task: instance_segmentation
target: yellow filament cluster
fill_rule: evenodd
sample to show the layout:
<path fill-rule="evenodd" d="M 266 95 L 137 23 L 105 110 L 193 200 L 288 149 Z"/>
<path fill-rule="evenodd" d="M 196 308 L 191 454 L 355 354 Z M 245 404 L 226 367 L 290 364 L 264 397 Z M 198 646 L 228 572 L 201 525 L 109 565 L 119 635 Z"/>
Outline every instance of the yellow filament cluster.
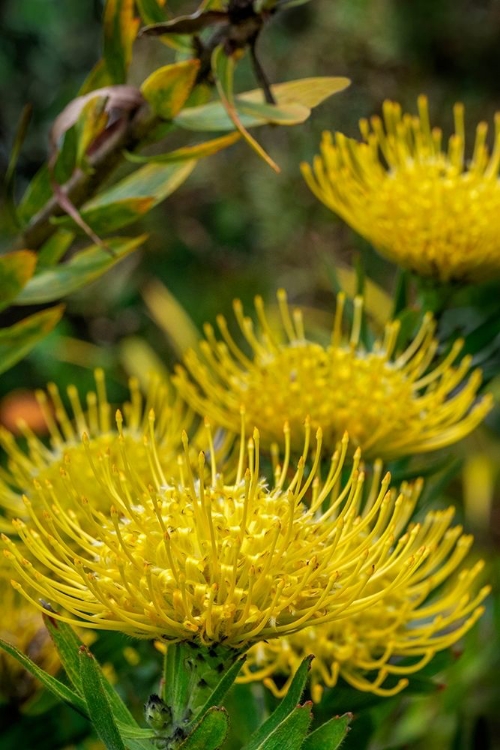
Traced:
<path fill-rule="evenodd" d="M 313 193 L 389 259 L 422 275 L 436 277 L 445 282 L 455 280 L 478 281 L 500 275 L 500 112 L 495 117 L 494 145 L 490 154 L 487 144 L 487 124 L 482 122 L 477 126 L 474 150 L 469 162 L 465 158 L 464 107 L 458 103 L 454 108 L 455 132 L 449 140 L 448 148 L 443 150 L 441 130 L 430 125 L 427 101 L 423 95 L 418 101 L 419 116 L 402 114 L 400 105 L 389 101 L 384 102 L 383 116 L 360 121 L 360 128 L 364 141 L 360 143 L 339 134 L 324 133 L 320 155 L 314 159 L 313 166 L 303 165 L 303 174 Z"/>
<path fill-rule="evenodd" d="M 44 625 L 40 612 L 15 591 L 10 582 L 11 571 L 4 561 L 0 564 L 0 598 L 2 611 L 0 623 L 0 638 L 17 648 L 46 672 L 53 675 L 57 672 L 60 662 L 56 650 Z M 0 701 L 21 703 L 30 698 L 36 689 L 36 683 L 32 676 L 12 657 L 0 649 Z"/>
<path fill-rule="evenodd" d="M 314 654 L 311 670 L 311 694 L 314 701 L 320 702 L 325 688 L 334 687 L 340 676 L 356 689 L 384 696 L 395 695 L 408 685 L 408 676 L 420 670 L 440 651 L 452 646 L 471 628 L 484 611 L 481 602 L 489 592 L 489 586 L 474 594 L 474 582 L 484 565 L 481 561 L 469 570 L 463 569 L 457 575 L 456 570 L 469 549 L 472 539 L 461 535 L 460 527 L 448 528 L 454 509 L 442 512 L 429 513 L 424 523 L 434 537 L 433 552 L 405 587 L 389 593 L 361 614 L 331 623 L 308 628 L 284 638 L 255 645 L 250 651 L 239 682 L 263 681 L 278 698 L 285 694 L 301 661 L 309 654 Z M 391 580 L 390 575 L 385 582 L 389 588 Z"/>
<path fill-rule="evenodd" d="M 154 379 L 145 400 L 135 379 L 130 381 L 130 401 L 125 405 L 117 423 L 107 398 L 104 374 L 100 369 L 95 372 L 96 391 L 88 393 L 84 408 L 75 386 L 69 386 L 67 393 L 72 413 L 68 413 L 57 387 L 52 383 L 48 388 L 48 395 L 41 390 L 37 395 L 50 433 L 50 446 L 46 446 L 29 428 L 21 425 L 27 448 L 23 449 L 10 432 L 0 427 L 0 444 L 8 455 L 7 469 L 0 469 L 0 505 L 8 515 L 24 514 L 23 493 L 29 492 L 34 482 L 42 483 L 49 482 L 63 506 L 66 494 L 84 495 L 94 508 L 102 508 L 109 500 L 96 481 L 91 464 L 105 461 L 117 471 L 123 469 L 124 461 L 128 459 L 133 464 L 135 472 L 144 477 L 151 473 L 151 457 L 147 444 L 151 427 L 148 414 L 153 406 L 158 414 L 154 427 L 157 449 L 164 463 L 172 462 L 174 467 L 180 445 L 180 432 L 190 425 L 192 416 L 178 400 L 171 406 L 166 385 Z M 7 529 L 4 520 L 1 528 Z M 82 446 L 82 434 L 85 438 Z"/>
<path fill-rule="evenodd" d="M 311 429 L 307 424 L 303 454 L 294 473 L 290 471 L 290 441 L 287 437 L 283 464 L 276 464 L 274 485 L 271 489 L 261 477 L 258 430 L 248 442 L 242 435 L 236 476 L 229 486 L 217 469 L 211 431 L 207 426 L 206 450 L 210 455 L 210 473 L 207 479 L 204 453 L 200 454 L 197 474 L 191 470 L 187 437 L 184 433 L 184 454 L 178 461 L 178 477 L 165 475 L 152 430 L 149 445 L 154 472 L 148 484 L 136 473 L 124 447 L 123 469 L 116 471 L 105 456 L 100 464 L 89 462 L 92 478 L 88 484 L 99 486 L 103 501 L 98 509 L 75 492 L 59 497 L 50 482 L 37 483 L 30 499 L 24 497 L 28 521 L 14 520 L 14 526 L 35 567 L 11 540 L 4 535 L 5 554 L 14 568 L 14 586 L 43 611 L 45 601 L 64 609 L 54 617 L 87 627 L 122 631 L 136 637 L 218 643 L 241 649 L 256 641 L 290 634 L 313 623 L 319 624 L 357 615 L 393 591 L 405 590 L 434 549 L 436 533 L 433 524 L 406 527 L 419 491 L 419 486 L 405 486 L 399 495 L 389 489 L 389 476 L 374 481 L 367 504 L 362 501 L 364 476 L 357 451 L 348 479 L 341 480 L 347 448 L 347 437 L 332 457 L 326 478 L 320 479 L 321 430 L 307 471 Z M 72 464 L 65 468 L 71 481 Z"/>
<path fill-rule="evenodd" d="M 186 370 L 178 368 L 175 383 L 178 390 L 196 411 L 231 430 L 238 431 L 242 409 L 248 424 L 257 426 L 266 445 L 281 440 L 283 421 L 287 420 L 296 441 L 299 436 L 304 419 L 310 416 L 312 427 L 322 427 L 325 445 L 332 450 L 344 432 L 348 431 L 352 446 L 360 446 L 364 455 L 386 459 L 434 450 L 454 443 L 473 430 L 491 408 L 491 397 L 476 398 L 482 378 L 479 369 L 469 374 L 470 358 L 466 357 L 454 367 L 463 342 L 457 342 L 448 355 L 435 362 L 438 343 L 434 337 L 435 323 L 431 316 L 426 316 L 418 333 L 404 352 L 395 352 L 399 328 L 397 320 L 386 324 L 383 338 L 367 351 L 360 341 L 363 312 L 363 298 L 354 299 L 354 318 L 349 334 L 343 332 L 345 297 L 340 293 L 329 346 L 307 339 L 301 310 L 290 310 L 284 290 L 278 295 L 281 322 L 272 326 L 259 296 L 255 301 L 258 323 L 257 331 L 250 317 L 245 316 L 240 301 L 234 303 L 236 318 L 250 352 L 246 354 L 234 341 L 222 316 L 217 319 L 222 340 L 218 340 L 211 325 L 205 325 L 206 340 L 200 343 L 201 356 L 190 350 L 185 359 Z M 300 443 L 294 442 L 293 449 L 300 449 Z"/>

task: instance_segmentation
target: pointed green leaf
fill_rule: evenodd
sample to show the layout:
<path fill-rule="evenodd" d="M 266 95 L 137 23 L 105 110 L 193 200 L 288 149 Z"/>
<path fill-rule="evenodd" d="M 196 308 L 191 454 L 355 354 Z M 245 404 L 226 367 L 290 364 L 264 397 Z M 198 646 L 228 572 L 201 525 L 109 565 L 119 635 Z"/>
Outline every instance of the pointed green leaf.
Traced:
<path fill-rule="evenodd" d="M 124 743 L 117 726 L 109 703 L 104 691 L 102 683 L 100 669 L 94 657 L 86 647 L 82 646 L 79 651 L 81 682 L 91 722 L 99 737 L 109 750 L 126 750 Z"/>
<path fill-rule="evenodd" d="M 179 750 L 219 750 L 225 739 L 228 731 L 229 721 L 226 710 L 222 708 L 213 707 L 205 714 L 188 737 L 179 745 Z"/>
<path fill-rule="evenodd" d="M 87 717 L 88 713 L 85 700 L 58 680 L 45 672 L 20 651 L 8 643 L 0 639 L 0 647 L 19 662 L 27 671 L 35 677 L 60 700 L 66 703 L 83 716 Z"/>
<path fill-rule="evenodd" d="M 16 297 L 32 276 L 36 266 L 37 259 L 36 254 L 28 250 L 20 250 L 0 256 L 0 311 L 8 306 Z"/>
<path fill-rule="evenodd" d="M 159 68 L 148 77 L 141 86 L 141 92 L 155 114 L 166 120 L 171 120 L 180 112 L 191 92 L 195 83 L 200 64 L 198 60 L 193 59 Z"/>
<path fill-rule="evenodd" d="M 31 279 L 16 300 L 16 304 L 29 304 L 42 303 L 65 296 L 92 282 L 141 245 L 146 240 L 146 234 L 133 239 L 123 238 L 114 238 L 107 241 L 108 251 L 97 245 L 93 245 L 79 252 L 68 262 L 45 270 Z"/>
<path fill-rule="evenodd" d="M 337 750 L 345 738 L 349 730 L 349 725 L 353 718 L 352 714 L 349 713 L 342 716 L 333 718 L 308 735 L 303 745 L 302 750 Z"/>
<path fill-rule="evenodd" d="M 83 696 L 81 681 L 79 650 L 83 643 L 73 629 L 67 624 L 50 617 L 48 614 L 44 613 L 43 616 L 44 623 L 58 652 L 62 666 L 68 677 L 78 693 Z"/>
<path fill-rule="evenodd" d="M 28 353 L 38 341 L 46 336 L 55 326 L 62 317 L 64 306 L 59 305 L 34 314 L 14 325 L 0 330 L 0 373 L 5 372 Z"/>
<path fill-rule="evenodd" d="M 312 702 L 308 702 L 301 706 L 296 706 L 290 714 L 279 724 L 270 733 L 258 746 L 258 750 L 283 750 L 284 747 L 288 750 L 301 750 L 303 743 L 312 720 Z"/>
<path fill-rule="evenodd" d="M 108 98 L 104 95 L 93 97 L 83 105 L 75 125 L 77 137 L 77 151 L 76 160 L 77 166 L 84 168 L 86 152 L 99 135 L 104 131 L 108 122 L 108 114 L 105 109 Z"/>
<path fill-rule="evenodd" d="M 134 0 L 107 0 L 105 7 L 103 20 L 104 26 L 104 60 L 113 82 L 118 84 L 125 83 L 132 53 L 132 46 L 137 34 L 139 26 L 139 19 L 134 16 Z"/>
<path fill-rule="evenodd" d="M 80 214 L 83 220 L 95 233 L 105 235 L 115 231 L 138 220 L 142 216 L 146 214 L 155 204 L 153 197 L 140 197 L 124 199 L 107 205 L 81 209 Z M 59 226 L 73 229 L 81 234 L 82 230 L 69 215 L 53 219 L 53 223 Z"/>
<path fill-rule="evenodd" d="M 160 3 L 156 0 L 135 0 L 141 17 L 145 24 L 150 24 L 161 23 L 166 19 Z"/>
<path fill-rule="evenodd" d="M 246 658 L 246 656 L 239 659 L 226 670 L 222 678 L 200 711 L 199 715 L 205 716 L 208 711 L 220 705 L 228 691 L 235 681 L 241 669 Z"/>
<path fill-rule="evenodd" d="M 133 153 L 125 153 L 126 157 L 130 162 L 145 163 L 171 163 L 204 158 L 214 154 L 232 145 L 241 138 L 241 134 L 237 132 L 192 146 L 184 147 L 168 153 L 150 156 L 144 156 Z"/>
<path fill-rule="evenodd" d="M 293 712 L 300 700 L 307 681 L 311 663 L 313 656 L 308 656 L 303 660 L 294 677 L 287 693 L 287 694 L 273 713 L 256 731 L 245 746 L 244 750 L 259 750 L 264 739 L 271 735 L 274 730 Z"/>
<path fill-rule="evenodd" d="M 25 191 L 17 210 L 18 217 L 24 224 L 28 224 L 31 219 L 40 211 L 53 194 L 48 167 L 46 163 L 34 176 Z"/>
<path fill-rule="evenodd" d="M 54 234 L 43 244 L 38 253 L 37 258 L 37 270 L 55 265 L 64 255 L 71 245 L 75 237 L 74 233 L 61 229 Z"/>

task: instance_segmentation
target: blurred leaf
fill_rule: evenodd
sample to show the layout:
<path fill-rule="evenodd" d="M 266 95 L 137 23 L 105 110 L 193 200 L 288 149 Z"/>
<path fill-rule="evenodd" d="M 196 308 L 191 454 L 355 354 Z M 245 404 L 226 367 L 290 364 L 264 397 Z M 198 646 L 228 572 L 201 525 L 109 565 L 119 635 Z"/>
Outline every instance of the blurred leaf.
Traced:
<path fill-rule="evenodd" d="M 0 310 L 5 309 L 19 293 L 32 276 L 35 270 L 37 260 L 35 252 L 27 250 L 19 250 L 0 256 Z"/>
<path fill-rule="evenodd" d="M 161 376 L 162 380 L 167 384 L 170 379 L 170 374 L 163 360 L 159 357 L 151 346 L 141 337 L 128 337 L 120 342 L 119 357 L 121 363 L 128 375 L 137 377 L 145 392 L 150 384 L 150 377 L 152 373 L 156 373 Z"/>
<path fill-rule="evenodd" d="M 42 208 L 53 195 L 53 190 L 51 184 L 51 179 L 46 163 L 35 175 L 29 184 L 25 191 L 17 210 L 18 215 L 21 221 L 26 225 Z"/>
<path fill-rule="evenodd" d="M 123 199 L 106 205 L 89 208 L 83 208 L 80 212 L 82 219 L 95 233 L 104 235 L 124 227 L 136 221 L 150 210 L 155 204 L 154 198 L 149 197 Z M 59 226 L 82 230 L 75 225 L 74 217 L 69 216 L 63 216 L 52 221 Z M 107 240 L 105 244 L 109 244 Z"/>
<path fill-rule="evenodd" d="M 311 662 L 313 657 L 309 656 L 304 659 L 294 676 L 287 693 L 276 709 L 271 715 L 256 731 L 245 746 L 243 750 L 259 750 L 262 746 L 262 742 L 274 732 L 294 710 L 299 702 L 305 687 L 308 678 Z"/>
<path fill-rule="evenodd" d="M 262 118 L 265 123 L 275 124 L 289 126 L 300 124 L 306 121 L 310 115 L 311 110 L 303 105 L 299 104 L 290 104 L 278 106 L 266 103 L 257 103 L 235 98 L 239 115 L 246 115 L 255 118 Z"/>
<path fill-rule="evenodd" d="M 304 742 L 302 750 L 337 750 L 340 746 L 349 731 L 349 725 L 353 718 L 352 714 L 346 714 L 339 717 L 335 717 L 321 726 L 309 735 Z"/>
<path fill-rule="evenodd" d="M 69 248 L 74 240 L 75 234 L 69 231 L 61 229 L 54 233 L 42 246 L 38 252 L 37 259 L 37 270 L 55 265 L 63 256 Z"/>
<path fill-rule="evenodd" d="M 147 286 L 143 294 L 147 306 L 155 321 L 166 334 L 176 353 L 181 358 L 188 348 L 196 348 L 201 338 L 199 331 L 184 308 L 160 281 L 152 281 Z"/>
<path fill-rule="evenodd" d="M 1 639 L 0 640 L 0 647 L 21 664 L 26 670 L 40 681 L 44 686 L 58 697 L 62 701 L 69 705 L 84 716 L 88 716 L 86 701 L 58 680 L 48 674 L 17 649 Z"/>
<path fill-rule="evenodd" d="M 134 0 L 107 0 L 104 11 L 103 21 L 104 25 L 104 57 L 105 63 L 114 83 L 120 84 L 126 81 L 128 68 L 132 53 L 132 46 L 137 34 L 140 23 L 134 14 Z"/>
<path fill-rule="evenodd" d="M 46 336 L 55 326 L 62 317 L 64 306 L 60 305 L 38 312 L 11 326 L 0 330 L 0 373 L 4 372 L 25 356 L 39 340 Z"/>
<path fill-rule="evenodd" d="M 193 14 L 180 16 L 169 21 L 165 21 L 148 26 L 143 29 L 140 33 L 148 36 L 179 35 L 194 35 L 198 34 L 211 25 L 228 22 L 229 18 L 227 11 L 223 11 L 203 9 L 200 9 Z"/>
<path fill-rule="evenodd" d="M 86 647 L 82 646 L 79 651 L 81 682 L 91 722 L 98 735 L 108 750 L 127 750 L 117 726 L 110 706 L 104 692 L 101 679 L 101 671 L 94 657 Z"/>
<path fill-rule="evenodd" d="M 81 110 L 75 125 L 77 136 L 77 150 L 76 161 L 78 167 L 85 168 L 85 155 L 89 148 L 95 140 L 105 129 L 109 119 L 106 110 L 106 104 L 108 100 L 106 95 L 93 97 L 85 103 Z"/>
<path fill-rule="evenodd" d="M 109 86 L 113 84 L 113 79 L 104 59 L 100 59 L 96 64 L 87 77 L 78 92 L 78 96 L 83 96 L 91 92 L 100 88 Z"/>
<path fill-rule="evenodd" d="M 217 46 L 212 55 L 212 69 L 215 76 L 218 93 L 230 119 L 243 138 L 254 152 L 264 160 L 274 171 L 279 172 L 280 170 L 278 166 L 267 153 L 246 129 L 239 117 L 235 105 L 233 92 L 234 78 L 234 60 L 232 56 L 228 56 L 222 46 Z"/>
<path fill-rule="evenodd" d="M 63 297 L 92 282 L 141 245 L 146 240 L 146 234 L 132 239 L 121 237 L 109 239 L 108 245 L 113 254 L 96 245 L 91 246 L 77 253 L 67 262 L 45 270 L 31 279 L 16 300 L 16 304 L 34 304 L 46 302 Z"/>
<path fill-rule="evenodd" d="M 22 112 L 15 134 L 14 141 L 5 174 L 3 188 L 4 200 L 6 211 L 13 226 L 18 230 L 20 223 L 15 204 L 14 194 L 15 192 L 15 178 L 16 168 L 23 143 L 26 137 L 32 113 L 32 105 L 25 105 Z"/>
<path fill-rule="evenodd" d="M 214 706 L 205 714 L 187 738 L 179 746 L 179 750 L 219 750 L 225 739 L 228 729 L 229 721 L 227 713 L 224 708 L 219 708 Z"/>
<path fill-rule="evenodd" d="M 232 145 L 241 138 L 240 133 L 236 132 L 222 137 L 191 146 L 181 148 L 168 153 L 158 155 L 144 156 L 127 152 L 126 157 L 129 161 L 139 163 L 171 163 L 208 157 Z"/>
<path fill-rule="evenodd" d="M 194 59 L 162 67 L 153 72 L 144 82 L 141 87 L 141 92 L 155 114 L 166 120 L 172 120 L 181 110 L 193 89 L 200 64 L 198 60 Z"/>
<path fill-rule="evenodd" d="M 165 3 L 157 0 L 136 0 L 136 2 L 139 12 L 144 23 L 149 24 L 159 23 L 165 20 L 165 15 L 162 9 Z"/>
<path fill-rule="evenodd" d="M 271 89 L 276 101 L 279 106 L 299 104 L 313 110 L 331 96 L 344 90 L 350 85 L 351 81 L 345 77 L 325 77 L 311 77 L 271 85 Z M 245 102 L 262 102 L 263 94 L 260 88 L 237 96 Z"/>

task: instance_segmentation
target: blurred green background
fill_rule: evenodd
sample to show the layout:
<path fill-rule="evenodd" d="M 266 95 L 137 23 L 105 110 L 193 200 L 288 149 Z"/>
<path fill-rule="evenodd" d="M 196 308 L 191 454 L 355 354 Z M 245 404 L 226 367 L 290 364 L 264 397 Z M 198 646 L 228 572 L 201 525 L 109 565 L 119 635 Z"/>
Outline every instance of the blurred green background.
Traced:
<path fill-rule="evenodd" d="M 188 182 L 133 230 L 150 232 L 145 249 L 127 258 L 115 271 L 67 301 L 67 313 L 59 328 L 23 361 L 0 378 L 0 418 L 7 422 L 10 399 L 4 398 L 20 385 L 29 390 L 53 380 L 62 386 L 75 381 L 83 391 L 92 385 L 92 368 L 105 366 L 113 400 L 123 398 L 128 375 L 149 366 L 140 343 L 144 340 L 166 366 L 172 366 L 178 354 L 153 317 L 143 297 L 153 280 L 161 280 L 199 327 L 220 312 L 230 315 L 232 300 L 236 295 L 248 303 L 257 292 L 270 299 L 278 287 L 285 286 L 294 302 L 331 309 L 334 300 L 330 275 L 332 265 L 362 263 L 367 275 L 392 294 L 395 270 L 311 195 L 301 177 L 298 165 L 316 154 L 322 130 L 337 129 L 356 138 L 359 118 L 378 113 L 384 98 L 393 98 L 414 113 L 418 94 L 428 94 L 432 120 L 451 135 L 453 102 L 464 101 L 470 150 L 476 125 L 481 119 L 491 123 L 500 96 L 500 4 L 499 0 L 316 0 L 276 17 L 260 39 L 260 58 L 272 82 L 317 75 L 344 75 L 352 79 L 352 87 L 323 104 L 303 127 L 259 130 L 258 138 L 282 169 L 277 176 L 243 144 L 200 163 Z M 52 120 L 73 97 L 99 55 L 101 0 L 4 0 L 0 5 L 0 165 L 6 165 L 15 128 L 25 103 L 33 104 L 32 124 L 20 158 L 17 188 L 20 194 L 47 155 L 48 133 Z M 442 678 L 448 687 L 429 696 L 401 695 L 362 713 L 345 745 L 346 749 L 367 747 L 362 738 L 375 723 L 381 724 L 369 746 L 373 750 L 404 748 L 435 750 L 487 750 L 500 747 L 500 706 L 498 633 L 500 610 L 491 596 L 487 614 L 469 638 L 466 653 Z M 495 552 L 500 544 L 499 449 L 500 419 L 496 416 L 455 451 L 460 457 L 487 456 L 482 473 L 463 472 L 443 482 L 441 503 L 453 501 L 491 563 L 489 576 L 495 579 Z M 131 80 L 136 83 L 169 58 L 169 51 L 155 40 L 145 39 L 136 42 Z M 453 325 L 466 327 L 477 297 L 488 294 L 492 305 L 498 304 L 498 286 L 466 291 L 457 302 Z M 256 87 L 247 61 L 237 72 L 242 90 Z M 197 3 L 177 0 L 168 4 L 173 14 L 194 11 Z M 499 371 L 497 356 L 489 360 L 491 374 Z M 16 310 L 4 314 L 2 325 L 15 319 Z M 0 236 L 0 249 L 8 249 L 10 237 Z M 490 387 L 500 394 L 499 375 Z M 476 492 L 484 498 L 480 509 L 475 504 Z M 41 740 L 36 747 L 56 747 Z M 153 677 L 146 668 L 144 684 Z M 450 327 L 450 316 L 441 325 Z"/>

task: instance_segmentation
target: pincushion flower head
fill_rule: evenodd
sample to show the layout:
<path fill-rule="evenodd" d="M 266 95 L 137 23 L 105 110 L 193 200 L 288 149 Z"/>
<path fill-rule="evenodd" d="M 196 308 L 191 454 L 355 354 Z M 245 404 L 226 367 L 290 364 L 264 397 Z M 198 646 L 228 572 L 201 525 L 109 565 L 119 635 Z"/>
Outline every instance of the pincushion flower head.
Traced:
<path fill-rule="evenodd" d="M 313 700 L 319 702 L 325 689 L 335 687 L 340 676 L 355 689 L 383 696 L 394 695 L 408 686 L 408 677 L 422 669 L 437 653 L 455 644 L 475 623 L 484 611 L 481 603 L 490 591 L 488 585 L 477 591 L 476 580 L 484 566 L 481 560 L 469 569 L 460 566 L 471 544 L 472 538 L 463 534 L 460 527 L 450 527 L 453 510 L 431 512 L 425 518 L 415 540 L 416 545 L 420 534 L 433 549 L 426 561 L 402 587 L 390 591 L 367 610 L 342 620 L 307 628 L 284 638 L 255 645 L 249 653 L 239 682 L 263 681 L 278 698 L 285 694 L 300 663 L 309 653 L 315 656 L 311 666 L 310 687 Z M 393 573 L 390 573 L 381 585 L 389 588 Z"/>
<path fill-rule="evenodd" d="M 375 117 L 360 122 L 363 143 L 357 142 L 339 134 L 324 133 L 320 155 L 315 158 L 312 167 L 304 164 L 303 173 L 309 186 L 316 196 L 370 242 L 379 252 L 390 260 L 421 275 L 437 278 L 442 282 L 459 281 L 476 282 L 500 275 L 500 112 L 496 116 L 492 151 L 487 146 L 487 124 L 482 122 L 477 126 L 475 145 L 470 160 L 466 158 L 463 105 L 457 104 L 454 109 L 455 129 L 446 149 L 442 143 L 442 130 L 431 127 L 426 97 L 418 99 L 419 116 L 402 114 L 400 105 L 386 100 L 383 107 L 383 118 Z"/>
<path fill-rule="evenodd" d="M 241 409 L 245 412 L 248 424 L 257 426 L 266 445 L 280 440 L 283 420 L 288 420 L 294 441 L 293 449 L 301 449 L 297 440 L 304 419 L 309 416 L 313 427 L 322 427 L 325 444 L 331 451 L 346 430 L 354 447 L 360 446 L 365 457 L 393 458 L 437 449 L 452 444 L 470 432 L 491 408 L 491 397 L 477 398 L 482 374 L 477 370 L 469 374 L 470 358 L 465 357 L 455 366 L 463 342 L 457 342 L 448 355 L 436 360 L 438 342 L 434 337 L 435 321 L 426 315 L 417 334 L 404 351 L 396 351 L 399 323 L 393 320 L 386 325 L 383 338 L 368 349 L 363 346 L 360 336 L 363 320 L 363 298 L 354 299 L 354 319 L 349 333 L 343 332 L 345 295 L 339 294 L 329 343 L 321 343 L 307 337 L 301 311 L 289 309 L 285 293 L 282 289 L 278 294 L 280 321 L 272 324 L 268 318 L 261 297 L 254 300 L 259 323 L 256 331 L 251 319 L 245 316 L 240 301 L 234 303 L 235 314 L 246 344 L 245 351 L 236 344 L 223 317 L 217 319 L 222 340 L 218 339 L 210 325 L 205 326 L 206 340 L 199 344 L 200 355 L 191 350 L 185 357 L 185 368 L 179 368 L 175 380 L 177 389 L 196 411 L 211 418 L 214 422 L 234 431 L 238 429 Z"/>
<path fill-rule="evenodd" d="M 370 504 L 362 511 L 363 474 L 357 453 L 347 479 L 341 477 L 347 446 L 347 437 L 333 456 L 327 476 L 320 478 L 321 431 L 307 473 L 305 468 L 311 441 L 310 426 L 306 426 L 304 451 L 295 471 L 290 471 L 290 441 L 287 437 L 282 466 L 277 464 L 272 488 L 260 476 L 259 435 L 256 430 L 248 443 L 243 436 L 237 454 L 238 460 L 229 483 L 218 470 L 209 426 L 205 453 L 200 453 L 198 472 L 191 471 L 188 441 L 184 434 L 185 455 L 178 460 L 178 475 L 164 474 L 154 438 L 149 444 L 156 471 L 147 485 L 135 472 L 132 457 L 125 446 L 122 472 L 112 472 L 106 460 L 99 464 L 89 459 L 89 485 L 98 485 L 104 497 L 102 508 L 94 507 L 76 492 L 58 495 L 51 484 L 38 483 L 25 501 L 28 520 L 12 522 L 25 551 L 3 534 L 4 551 L 13 568 L 13 586 L 42 610 L 46 603 L 63 609 L 50 616 L 85 627 L 120 631 L 135 637 L 212 644 L 241 649 L 255 641 L 286 635 L 313 623 L 319 624 L 366 610 L 391 590 L 402 588 L 432 551 L 416 528 L 403 531 L 418 495 L 418 487 L 409 487 L 399 496 L 389 489 L 389 476 L 372 488 Z M 375 582 L 384 580 L 388 571 L 396 571 L 390 583 L 379 588 Z M 64 468 L 71 483 L 73 471 L 71 463 Z M 374 584 L 371 593 L 365 593 L 368 582 Z M 206 453 L 211 474 L 206 478 Z"/>
<path fill-rule="evenodd" d="M 153 377 L 145 400 L 135 379 L 130 381 L 130 400 L 124 407 L 117 423 L 107 396 L 104 375 L 101 370 L 96 370 L 96 390 L 88 393 L 83 406 L 75 385 L 68 388 L 67 394 L 71 409 L 67 410 L 57 387 L 51 383 L 47 393 L 40 391 L 37 395 L 45 417 L 50 437 L 49 447 L 24 425 L 19 426 L 25 437 L 26 449 L 5 428 L 0 428 L 0 444 L 7 455 L 7 469 L 0 474 L 0 505 L 8 515 L 25 513 L 22 495 L 31 492 L 34 483 L 50 484 L 62 503 L 66 495 L 84 496 L 92 506 L 101 508 L 112 501 L 95 480 L 92 464 L 107 464 L 109 471 L 118 472 L 122 470 L 126 450 L 127 460 L 133 460 L 134 472 L 146 480 L 154 471 L 154 460 L 147 444 L 153 431 L 155 438 L 155 444 L 164 464 L 171 462 L 175 465 L 180 445 L 181 429 L 189 429 L 192 418 L 188 409 L 177 399 L 172 402 L 167 386 L 158 379 Z M 154 406 L 158 417 L 152 420 L 150 411 Z M 3 520 L 1 528 L 8 528 Z"/>

